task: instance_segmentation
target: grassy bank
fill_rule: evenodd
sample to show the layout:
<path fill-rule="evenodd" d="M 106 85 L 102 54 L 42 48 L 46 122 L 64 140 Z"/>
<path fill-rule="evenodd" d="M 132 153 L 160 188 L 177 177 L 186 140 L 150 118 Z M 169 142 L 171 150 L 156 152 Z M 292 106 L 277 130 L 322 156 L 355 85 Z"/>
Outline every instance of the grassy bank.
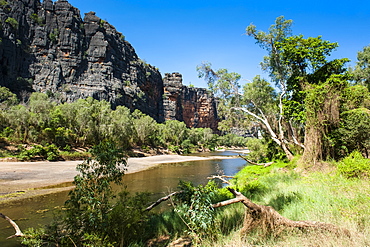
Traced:
<path fill-rule="evenodd" d="M 285 217 L 294 220 L 306 220 L 330 223 L 350 231 L 351 237 L 320 231 L 307 231 L 303 232 L 296 229 L 285 230 L 280 233 L 263 234 L 257 231 L 245 236 L 240 235 L 240 226 L 234 228 L 229 235 L 223 235 L 215 244 L 212 240 L 201 245 L 208 246 L 370 246 L 370 181 L 365 178 L 348 178 L 344 175 L 339 173 L 337 168 L 338 164 L 329 164 L 325 172 L 300 173 L 287 168 L 293 164 L 278 163 L 268 168 L 256 167 L 247 167 L 238 173 L 234 181 L 242 192 L 255 203 L 272 207 Z"/>

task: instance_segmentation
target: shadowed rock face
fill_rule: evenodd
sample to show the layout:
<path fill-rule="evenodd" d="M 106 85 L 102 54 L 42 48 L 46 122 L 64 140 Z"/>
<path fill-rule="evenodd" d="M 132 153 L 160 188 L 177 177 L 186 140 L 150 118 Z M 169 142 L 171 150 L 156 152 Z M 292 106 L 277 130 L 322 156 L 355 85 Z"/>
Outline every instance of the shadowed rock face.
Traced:
<path fill-rule="evenodd" d="M 184 92 L 180 96 L 184 99 L 178 103 L 176 112 L 172 119 L 166 116 L 173 114 L 166 111 L 173 111 L 164 97 L 164 86 L 161 74 L 154 66 L 150 65 L 139 59 L 134 49 L 113 26 L 96 16 L 94 12 L 86 13 L 82 20 L 79 10 L 71 5 L 65 0 L 59 0 L 55 2 L 51 0 L 44 0 L 41 4 L 40 0 L 9 0 L 0 5 L 0 18 L 2 25 L 0 31 L 0 85 L 7 87 L 22 97 L 34 91 L 48 93 L 60 102 L 70 102 L 82 98 L 92 97 L 96 99 L 109 101 L 114 106 L 123 105 L 131 109 L 138 109 L 154 118 L 159 122 L 169 119 L 184 120 L 188 126 L 203 127 L 209 127 L 197 124 L 205 121 L 207 114 L 197 112 L 200 106 L 181 105 L 186 99 L 201 100 L 204 106 L 207 97 L 212 97 L 203 89 L 183 89 L 182 83 L 177 89 Z M 215 114 L 212 118 L 217 119 L 216 112 L 209 110 L 210 114 Z M 201 97 L 202 92 L 208 95 Z M 184 96 L 187 92 L 192 95 Z M 190 116 L 192 111 L 194 115 Z"/>
<path fill-rule="evenodd" d="M 203 88 L 199 88 L 189 87 L 182 85 L 182 75 L 178 73 L 166 73 L 164 79 L 164 87 L 165 95 L 164 100 L 165 120 L 177 120 L 184 121 L 188 127 L 203 128 L 210 128 L 216 131 L 218 123 L 216 101 L 212 93 Z"/>

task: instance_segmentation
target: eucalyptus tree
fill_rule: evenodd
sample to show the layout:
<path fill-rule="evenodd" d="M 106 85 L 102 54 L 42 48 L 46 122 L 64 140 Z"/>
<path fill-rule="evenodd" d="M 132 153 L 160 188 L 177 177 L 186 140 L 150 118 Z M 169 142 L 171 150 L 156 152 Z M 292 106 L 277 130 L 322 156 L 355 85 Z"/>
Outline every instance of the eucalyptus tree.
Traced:
<path fill-rule="evenodd" d="M 238 107 L 242 104 L 241 100 L 240 87 L 239 80 L 241 79 L 241 75 L 234 72 L 230 72 L 226 69 L 222 68 L 217 70 L 212 69 L 212 63 L 204 62 L 197 66 L 198 76 L 200 78 L 204 78 L 207 82 L 209 90 L 217 97 L 218 101 L 217 107 L 218 115 L 223 121 L 219 124 L 220 128 L 219 129 L 223 131 L 229 131 L 231 127 L 239 127 L 242 122 L 240 116 L 236 114 L 232 111 L 232 107 Z"/>
<path fill-rule="evenodd" d="M 290 68 L 291 74 L 287 82 L 288 88 L 290 94 L 288 100 L 295 103 L 296 109 L 290 103 L 290 109 L 291 117 L 298 116 L 303 113 L 303 119 L 305 135 L 305 148 L 302 159 L 307 163 L 315 163 L 320 160 L 333 156 L 332 141 L 329 136 L 338 126 L 340 118 L 340 112 L 341 96 L 344 90 L 348 85 L 348 81 L 350 77 L 344 65 L 350 60 L 346 59 L 335 59 L 329 62 L 327 59 L 333 51 L 338 47 L 338 43 L 333 43 L 322 39 L 321 36 L 305 38 L 301 35 L 286 38 L 277 43 L 277 47 L 281 52 L 281 60 L 284 65 Z"/>
<path fill-rule="evenodd" d="M 283 149 L 288 159 L 292 159 L 293 155 L 287 145 L 288 141 L 284 134 L 283 123 L 284 110 L 283 109 L 283 100 L 287 93 L 287 82 L 292 73 L 288 65 L 282 63 L 282 59 L 281 55 L 282 51 L 278 49 L 277 44 L 279 42 L 290 36 L 292 32 L 291 30 L 292 20 L 286 20 L 282 15 L 275 20 L 275 24 L 271 25 L 268 32 L 261 31 L 257 31 L 256 26 L 251 23 L 246 29 L 246 34 L 254 38 L 259 46 L 267 51 L 268 55 L 266 55 L 261 63 L 262 69 L 269 73 L 271 80 L 276 83 L 280 90 L 279 100 L 278 129 L 278 133 L 276 137 L 272 135 L 273 140 Z"/>
<path fill-rule="evenodd" d="M 363 50 L 358 52 L 357 57 L 357 62 L 355 68 L 353 72 L 355 81 L 359 84 L 366 86 L 370 89 L 370 45 L 365 47 L 364 46 Z"/>

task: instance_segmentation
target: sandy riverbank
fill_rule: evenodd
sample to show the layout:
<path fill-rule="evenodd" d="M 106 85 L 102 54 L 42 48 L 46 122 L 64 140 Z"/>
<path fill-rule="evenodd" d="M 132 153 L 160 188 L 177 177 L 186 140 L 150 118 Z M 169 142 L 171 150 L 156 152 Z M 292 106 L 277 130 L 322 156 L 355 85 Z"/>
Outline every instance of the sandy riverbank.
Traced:
<path fill-rule="evenodd" d="M 0 162 L 0 202 L 7 202 L 11 200 L 16 200 L 44 194 L 53 193 L 58 191 L 71 189 L 71 183 L 75 175 L 77 175 L 76 166 L 84 161 L 74 161 L 48 162 Z M 173 155 L 160 155 L 156 156 L 137 158 L 128 158 L 128 169 L 126 173 L 134 173 L 148 169 L 162 163 L 171 163 L 211 159 L 219 159 L 232 158 L 227 156 L 217 157 L 215 156 L 209 157 L 187 156 Z M 66 186 L 57 186 L 65 183 Z"/>

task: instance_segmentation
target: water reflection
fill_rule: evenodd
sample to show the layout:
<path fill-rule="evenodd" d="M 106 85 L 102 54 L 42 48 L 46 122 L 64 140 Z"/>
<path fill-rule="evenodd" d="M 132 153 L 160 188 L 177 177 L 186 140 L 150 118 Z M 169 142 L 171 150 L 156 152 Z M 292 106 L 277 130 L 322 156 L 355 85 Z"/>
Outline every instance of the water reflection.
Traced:
<path fill-rule="evenodd" d="M 151 192 L 153 199 L 158 198 L 163 196 L 170 191 L 176 191 L 179 180 L 193 181 L 194 185 L 205 184 L 208 182 L 207 177 L 211 175 L 215 175 L 221 172 L 229 176 L 233 175 L 241 169 L 246 163 L 243 159 L 236 159 L 208 160 L 163 164 L 148 170 L 136 173 L 125 175 L 123 179 L 124 184 L 129 192 Z M 26 229 L 30 227 L 37 227 L 49 223 L 52 218 L 56 208 L 62 206 L 67 198 L 68 192 L 63 192 L 54 194 L 42 196 L 17 202 L 12 204 L 2 205 L 0 212 L 4 213 L 17 222 L 22 229 Z M 9 247 L 20 246 L 17 240 L 5 240 L 6 237 L 14 234 L 14 229 L 10 228 L 8 223 L 4 220 L 0 220 L 0 247 Z M 235 155 L 235 152 L 217 152 L 213 155 Z M 115 189 L 120 190 L 123 188 L 116 188 Z"/>

